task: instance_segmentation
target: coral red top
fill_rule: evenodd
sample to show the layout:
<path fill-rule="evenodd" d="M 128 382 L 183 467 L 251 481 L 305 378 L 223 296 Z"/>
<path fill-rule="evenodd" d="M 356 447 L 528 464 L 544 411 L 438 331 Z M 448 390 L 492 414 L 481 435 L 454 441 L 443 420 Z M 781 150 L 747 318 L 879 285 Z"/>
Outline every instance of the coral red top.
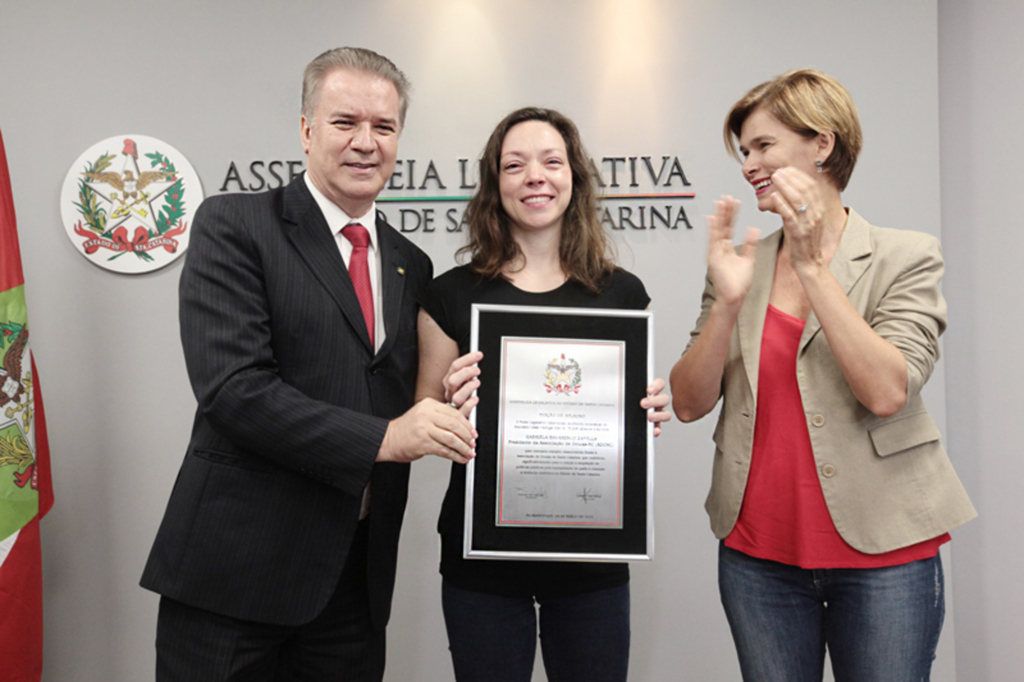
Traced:
<path fill-rule="evenodd" d="M 869 554 L 858 551 L 844 541 L 833 524 L 820 484 L 795 371 L 798 348 L 805 322 L 769 305 L 764 327 L 759 367 L 757 410 L 750 472 L 738 521 L 725 541 L 726 546 L 752 556 L 810 569 L 833 568 L 872 568 L 898 565 L 934 556 L 950 537 L 948 533 L 920 543 L 881 554 Z"/>

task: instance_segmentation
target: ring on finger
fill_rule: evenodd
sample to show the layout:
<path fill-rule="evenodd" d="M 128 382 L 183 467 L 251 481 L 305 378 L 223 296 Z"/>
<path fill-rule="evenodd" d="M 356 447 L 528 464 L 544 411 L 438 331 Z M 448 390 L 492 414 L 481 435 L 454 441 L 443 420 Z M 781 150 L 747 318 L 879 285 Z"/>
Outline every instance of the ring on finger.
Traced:
<path fill-rule="evenodd" d="M 795 210 L 797 214 L 802 214 L 807 211 L 808 207 L 808 204 L 804 204 Z"/>
<path fill-rule="evenodd" d="M 448 406 L 454 409 L 459 409 L 459 407 L 454 401 L 450 401 Z"/>

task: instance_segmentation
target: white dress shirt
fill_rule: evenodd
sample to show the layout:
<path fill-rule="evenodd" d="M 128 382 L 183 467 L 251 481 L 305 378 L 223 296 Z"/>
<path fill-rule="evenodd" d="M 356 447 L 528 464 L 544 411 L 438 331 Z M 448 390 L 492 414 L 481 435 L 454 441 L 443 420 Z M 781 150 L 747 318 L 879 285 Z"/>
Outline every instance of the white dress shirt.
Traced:
<path fill-rule="evenodd" d="M 374 201 L 367 213 L 361 216 L 350 216 L 319 191 L 309 178 L 309 174 L 305 172 L 304 177 L 306 184 L 325 217 L 346 267 L 348 269 L 354 246 L 341 232 L 348 224 L 359 223 L 367 229 L 369 236 L 368 268 L 371 285 L 374 313 L 374 351 L 379 350 L 385 338 L 385 329 L 381 300 L 381 260 L 376 223 L 376 205 Z"/>
<path fill-rule="evenodd" d="M 361 216 L 350 216 L 325 196 L 311 181 L 308 173 L 304 173 L 304 180 L 312 195 L 324 215 L 346 267 L 348 269 L 354 248 L 351 242 L 341 232 L 348 224 L 359 223 L 365 227 L 369 235 L 368 269 L 371 285 L 374 313 L 374 351 L 379 350 L 385 338 L 385 329 L 382 311 L 381 296 L 381 267 L 376 224 L 376 205 L 374 201 L 367 213 Z M 359 517 L 361 521 L 369 515 L 370 495 L 370 482 L 365 486 Z"/>

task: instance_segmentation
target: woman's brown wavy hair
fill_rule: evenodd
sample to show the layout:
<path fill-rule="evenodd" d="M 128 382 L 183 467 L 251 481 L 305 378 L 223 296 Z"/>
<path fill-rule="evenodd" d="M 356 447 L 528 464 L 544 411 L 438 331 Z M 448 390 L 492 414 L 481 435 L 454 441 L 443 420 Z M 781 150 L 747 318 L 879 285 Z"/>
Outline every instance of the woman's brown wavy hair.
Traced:
<path fill-rule="evenodd" d="M 565 143 L 572 176 L 572 194 L 563 218 L 559 251 L 562 267 L 569 279 L 578 282 L 591 292 L 599 293 L 616 267 L 610 241 L 599 219 L 597 208 L 597 179 L 591 162 L 574 123 L 556 110 L 529 107 L 515 110 L 501 121 L 491 135 L 482 153 L 479 164 L 479 189 L 466 208 L 464 219 L 468 226 L 469 243 L 456 253 L 461 262 L 468 254 L 470 269 L 486 278 L 498 278 L 508 265 L 516 261 L 521 252 L 511 233 L 511 220 L 502 206 L 499 183 L 501 151 L 505 137 L 514 126 L 527 121 L 541 121 L 549 124 L 559 132 Z"/>

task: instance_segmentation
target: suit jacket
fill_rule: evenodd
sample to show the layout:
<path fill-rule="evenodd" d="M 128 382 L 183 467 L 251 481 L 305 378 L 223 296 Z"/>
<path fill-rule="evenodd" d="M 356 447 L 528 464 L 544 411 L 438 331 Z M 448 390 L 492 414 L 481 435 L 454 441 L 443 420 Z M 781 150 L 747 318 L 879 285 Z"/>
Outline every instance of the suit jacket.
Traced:
<path fill-rule="evenodd" d="M 193 606 L 240 619 L 284 625 L 308 623 L 321 611 L 336 588 L 357 524 L 364 486 L 372 480 L 369 538 L 368 585 L 373 627 L 383 627 L 389 618 L 399 535 L 407 495 L 408 465 L 374 463 L 389 421 L 413 405 L 418 358 L 416 320 L 419 299 L 432 277 L 430 258 L 377 216 L 386 340 L 374 353 L 354 288 L 328 225 L 301 177 L 287 186 L 257 195 L 222 195 L 205 200 L 196 213 L 190 247 L 180 281 L 180 328 L 189 376 L 198 404 L 190 443 L 142 578 L 141 586 Z"/>
<path fill-rule="evenodd" d="M 940 433 L 918 394 L 930 375 L 939 354 L 938 339 L 946 324 L 946 305 L 938 287 L 944 268 L 938 239 L 922 233 L 874 227 L 850 209 L 847 224 L 829 268 L 857 310 L 879 335 L 891 342 L 906 356 L 908 375 L 908 403 L 897 415 L 880 419 L 859 403 L 846 381 L 813 311 L 809 316 L 800 342 L 795 369 L 820 481 L 832 520 L 843 539 L 861 552 L 880 553 L 933 538 L 977 515 L 940 442 Z M 724 400 L 714 437 L 716 448 L 711 489 L 705 505 L 717 538 L 729 535 L 739 515 L 750 465 L 757 406 L 760 346 L 781 235 L 781 229 L 761 241 L 757 248 L 754 281 L 742 307 L 730 341 L 722 385 Z M 689 343 L 696 339 L 709 315 L 716 294 L 709 280 L 705 289 L 700 316 Z"/>

